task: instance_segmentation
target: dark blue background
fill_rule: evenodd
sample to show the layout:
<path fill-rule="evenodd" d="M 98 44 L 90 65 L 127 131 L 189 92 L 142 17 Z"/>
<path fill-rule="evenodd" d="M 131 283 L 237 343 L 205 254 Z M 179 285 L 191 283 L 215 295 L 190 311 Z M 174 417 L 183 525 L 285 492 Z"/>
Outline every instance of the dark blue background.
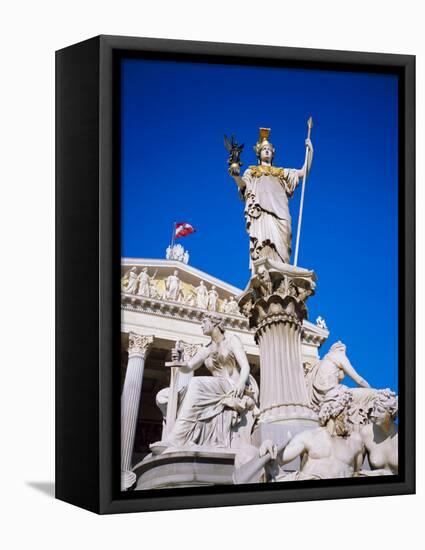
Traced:
<path fill-rule="evenodd" d="M 223 144 L 223 134 L 235 133 L 239 142 L 246 143 L 242 158 L 244 168 L 257 162 L 252 147 L 257 139 L 259 126 L 272 127 L 271 140 L 276 148 L 275 165 L 300 168 L 304 160 L 307 117 L 312 114 L 314 121 L 312 139 L 315 149 L 313 169 L 307 182 L 298 265 L 315 270 L 318 276 L 317 294 L 308 303 L 311 321 L 321 314 L 325 318 L 331 333 L 322 353 L 337 339 L 345 341 L 352 364 L 373 386 L 397 388 L 397 110 L 397 76 L 388 75 L 222 65 L 126 59 L 122 63 L 122 255 L 128 257 L 163 258 L 171 237 L 173 221 L 187 221 L 196 227 L 196 233 L 180 240 L 190 253 L 190 264 L 241 288 L 245 287 L 250 275 L 248 264 L 248 238 L 244 228 L 243 202 L 239 199 L 235 183 L 227 174 L 227 153 Z M 293 246 L 294 250 L 300 193 L 299 188 L 290 203 L 293 220 Z"/>

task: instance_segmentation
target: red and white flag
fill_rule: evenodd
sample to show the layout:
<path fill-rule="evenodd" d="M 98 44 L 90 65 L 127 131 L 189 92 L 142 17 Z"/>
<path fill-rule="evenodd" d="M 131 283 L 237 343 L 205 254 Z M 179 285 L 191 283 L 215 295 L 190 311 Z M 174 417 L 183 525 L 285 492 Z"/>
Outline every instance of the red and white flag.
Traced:
<path fill-rule="evenodd" d="M 180 237 L 186 236 L 194 232 L 195 232 L 195 228 L 190 224 L 186 222 L 180 222 L 175 224 L 175 239 L 179 238 Z"/>

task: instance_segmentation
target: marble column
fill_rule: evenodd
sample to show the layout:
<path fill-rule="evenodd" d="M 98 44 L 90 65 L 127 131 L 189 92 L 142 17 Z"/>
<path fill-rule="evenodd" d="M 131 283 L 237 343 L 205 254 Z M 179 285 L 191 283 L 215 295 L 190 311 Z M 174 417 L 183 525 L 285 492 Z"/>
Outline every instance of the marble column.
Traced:
<path fill-rule="evenodd" d="M 255 339 L 259 346 L 260 356 L 260 412 L 259 423 L 260 441 L 269 438 L 277 442 L 284 439 L 289 431 L 294 435 L 297 431 L 316 426 L 317 416 L 310 405 L 303 369 L 301 349 L 301 334 L 303 321 L 307 316 L 306 300 L 314 293 L 316 278 L 314 272 L 304 269 L 262 258 L 254 263 L 254 273 L 246 290 L 239 299 L 239 308 L 249 319 L 250 325 L 255 331 Z"/>
<path fill-rule="evenodd" d="M 131 462 L 134 444 L 136 427 L 140 401 L 145 360 L 153 340 L 153 336 L 147 336 L 130 332 L 129 335 L 128 362 L 121 399 L 121 490 L 126 490 L 132 486 L 136 480 L 136 476 L 131 469 Z"/>

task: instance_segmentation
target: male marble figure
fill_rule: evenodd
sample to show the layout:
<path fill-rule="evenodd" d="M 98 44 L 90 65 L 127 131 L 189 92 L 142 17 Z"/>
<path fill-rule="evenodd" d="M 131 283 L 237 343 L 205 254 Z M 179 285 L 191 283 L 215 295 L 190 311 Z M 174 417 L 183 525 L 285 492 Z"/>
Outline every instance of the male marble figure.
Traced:
<path fill-rule="evenodd" d="M 246 226 L 250 241 L 250 257 L 251 269 L 254 261 L 263 257 L 285 263 L 290 263 L 292 230 L 288 202 L 288 198 L 292 196 L 300 180 L 310 172 L 313 155 L 313 148 L 310 138 L 305 141 L 308 151 L 307 160 L 301 169 L 290 169 L 272 166 L 276 149 L 268 140 L 270 129 L 260 128 L 260 137 L 254 148 L 258 161 L 258 165 L 249 167 L 240 178 L 240 167 L 236 164 L 232 164 L 229 169 L 230 174 L 236 182 L 241 196 L 245 202 L 245 213 Z"/>
<path fill-rule="evenodd" d="M 275 481 L 289 481 L 311 479 L 322 479 L 351 477 L 358 474 L 363 461 L 363 445 L 361 435 L 354 430 L 349 417 L 349 411 L 352 400 L 352 392 L 344 387 L 339 387 L 322 403 L 319 413 L 319 421 L 320 427 L 310 430 L 302 431 L 294 436 L 277 457 L 280 464 L 284 465 L 292 461 L 299 456 L 302 457 L 300 470 L 292 473 L 278 475 Z M 260 454 L 270 452 L 270 445 L 260 448 Z M 276 448 L 273 454 L 276 455 Z"/>

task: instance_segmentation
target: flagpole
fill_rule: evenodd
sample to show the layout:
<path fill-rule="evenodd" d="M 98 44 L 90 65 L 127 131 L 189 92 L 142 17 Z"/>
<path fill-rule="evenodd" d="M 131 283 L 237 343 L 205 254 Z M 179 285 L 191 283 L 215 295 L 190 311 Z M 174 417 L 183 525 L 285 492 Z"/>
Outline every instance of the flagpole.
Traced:
<path fill-rule="evenodd" d="M 300 235 L 302 219 L 305 190 L 305 185 L 307 177 L 307 170 L 308 150 L 308 146 L 306 146 L 305 160 L 304 167 L 305 169 L 303 177 L 300 204 L 300 208 L 298 220 L 296 243 L 294 259 L 294 266 L 297 266 L 299 250 Z M 311 129 L 313 125 L 313 121 L 311 115 L 307 122 L 308 130 L 307 139 L 310 139 Z"/>
<path fill-rule="evenodd" d="M 173 224 L 173 228 L 171 244 L 171 248 L 173 248 L 174 244 L 175 237 L 176 223 L 174 220 Z"/>

